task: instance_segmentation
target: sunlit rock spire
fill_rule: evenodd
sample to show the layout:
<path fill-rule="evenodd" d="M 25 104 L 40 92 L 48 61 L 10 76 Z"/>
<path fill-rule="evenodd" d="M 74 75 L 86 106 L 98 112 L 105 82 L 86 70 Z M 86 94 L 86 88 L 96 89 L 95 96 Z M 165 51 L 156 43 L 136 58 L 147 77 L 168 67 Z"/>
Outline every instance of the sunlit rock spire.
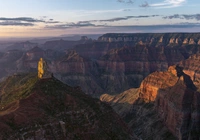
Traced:
<path fill-rule="evenodd" d="M 42 58 L 41 57 L 38 63 L 38 78 L 41 78 L 39 79 L 44 78 L 48 78 L 52 77 L 52 75 L 48 70 L 48 66 L 46 61 Z"/>

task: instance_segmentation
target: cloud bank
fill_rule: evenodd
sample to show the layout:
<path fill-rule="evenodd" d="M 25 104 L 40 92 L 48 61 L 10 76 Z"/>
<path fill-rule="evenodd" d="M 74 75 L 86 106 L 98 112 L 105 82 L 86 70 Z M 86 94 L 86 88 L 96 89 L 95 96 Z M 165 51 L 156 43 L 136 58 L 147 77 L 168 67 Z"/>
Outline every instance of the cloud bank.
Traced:
<path fill-rule="evenodd" d="M 117 2 L 124 3 L 132 4 L 133 2 L 133 0 L 117 0 Z"/>
<path fill-rule="evenodd" d="M 162 8 L 172 8 L 182 6 L 185 2 L 186 4 L 187 0 L 164 0 L 163 2 L 150 4 L 147 2 L 143 3 L 145 4 L 140 5 L 140 7 L 147 7 Z"/>
<path fill-rule="evenodd" d="M 103 27 L 107 26 L 106 24 L 102 24 L 98 25 L 94 23 L 101 22 L 99 23 L 103 22 L 105 23 L 109 22 L 113 22 L 126 20 L 134 18 L 136 19 L 145 18 L 156 17 L 160 15 L 141 15 L 139 16 L 132 16 L 118 17 L 109 19 L 97 20 L 80 21 L 79 21 L 76 23 L 73 22 L 56 25 L 49 26 L 48 24 L 45 28 L 48 29 L 63 29 L 72 28 L 76 27 L 74 28 L 87 27 Z"/>
<path fill-rule="evenodd" d="M 176 14 L 172 15 L 163 17 L 163 19 L 179 19 L 192 20 L 193 19 L 197 21 L 200 21 L 200 14 L 187 14 L 189 15 L 185 14 Z"/>
<path fill-rule="evenodd" d="M 58 21 L 54 21 L 53 19 L 45 20 L 44 20 L 45 17 L 42 18 L 44 19 L 36 19 L 31 17 L 18 17 L 14 18 L 0 17 L 0 26 L 35 26 L 37 22 L 38 23 L 42 23 L 49 24 L 61 23 Z"/>

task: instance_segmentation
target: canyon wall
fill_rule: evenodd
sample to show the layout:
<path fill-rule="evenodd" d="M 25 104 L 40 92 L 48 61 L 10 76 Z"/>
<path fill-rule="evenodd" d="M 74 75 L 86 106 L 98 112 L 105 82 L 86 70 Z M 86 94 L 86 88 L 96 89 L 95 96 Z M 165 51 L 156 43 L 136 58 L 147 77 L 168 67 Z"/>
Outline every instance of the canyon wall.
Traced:
<path fill-rule="evenodd" d="M 121 115 L 124 119 L 134 131 L 137 136 L 143 139 L 148 139 L 152 138 L 157 139 L 174 139 L 189 139 L 187 140 L 198 139 L 200 136 L 200 131 L 199 127 L 200 123 L 200 112 L 199 110 L 200 106 L 199 77 L 193 75 L 198 71 L 199 59 L 199 54 L 195 54 L 188 59 L 180 62 L 177 66 L 169 66 L 168 71 L 162 72 L 154 72 L 145 78 L 138 89 L 130 90 L 122 93 L 118 95 L 113 96 L 105 94 L 100 97 L 101 100 L 111 105 L 117 113 Z"/>
<path fill-rule="evenodd" d="M 9 71 L 6 75 L 10 73 L 17 72 L 35 71 L 36 69 L 39 58 L 42 57 L 48 62 L 50 71 L 58 78 L 69 85 L 76 86 L 81 86 L 86 93 L 97 96 L 101 95 L 103 93 L 109 93 L 114 94 L 122 92 L 131 88 L 135 88 L 139 87 L 143 79 L 151 73 L 157 71 L 165 71 L 168 67 L 188 58 L 193 54 L 198 53 L 200 47 L 199 42 L 199 33 L 193 33 L 189 34 L 183 33 L 169 33 L 164 34 L 106 34 L 100 37 L 97 41 L 87 40 L 74 41 L 56 40 L 47 42 L 39 47 L 33 48 L 26 51 L 22 51 L 21 57 L 14 60 L 11 68 L 6 66 L 7 61 L 3 62 L 1 66 L 4 67 L 1 71 Z M 119 41 L 109 41 L 102 38 L 107 38 L 109 37 L 113 38 L 120 37 Z M 0 62 L 8 58 L 5 53 L 0 59 Z M 196 71 L 195 76 L 197 77 L 198 73 Z"/>

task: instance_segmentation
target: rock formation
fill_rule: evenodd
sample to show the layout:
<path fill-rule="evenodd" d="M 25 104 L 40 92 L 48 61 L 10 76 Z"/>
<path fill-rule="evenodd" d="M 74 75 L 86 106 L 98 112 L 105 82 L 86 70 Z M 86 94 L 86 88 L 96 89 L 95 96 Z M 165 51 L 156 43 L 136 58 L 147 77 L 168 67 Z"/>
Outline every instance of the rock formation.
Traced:
<path fill-rule="evenodd" d="M 193 83 L 190 77 L 183 72 L 183 68 L 179 67 L 176 67 L 177 75 L 179 78 L 175 85 L 171 86 L 172 87 L 163 88 L 159 89 L 156 100 L 155 105 L 160 117 L 162 118 L 165 123 L 167 127 L 174 135 L 180 139 L 198 139 L 200 135 L 199 136 L 200 129 L 198 129 L 198 125 L 200 121 L 200 118 L 198 117 L 199 111 L 198 112 L 199 104 L 198 106 L 199 99 L 198 97 L 200 93 L 196 91 L 197 89 L 195 85 Z"/>
<path fill-rule="evenodd" d="M 0 103 L 0 139 L 12 140 L 15 139 L 80 139 L 84 140 L 95 139 L 99 140 L 106 139 L 115 139 L 124 140 L 135 139 L 130 130 L 127 126 L 113 110 L 107 105 L 86 95 L 77 87 L 70 87 L 66 85 L 54 78 L 42 79 L 38 81 L 37 74 L 20 74 L 22 75 L 8 77 L 4 82 L 0 83 L 0 92 L 1 96 Z"/>
<path fill-rule="evenodd" d="M 183 45 L 181 44 L 188 45 L 193 45 L 198 44 L 198 40 L 200 39 L 200 34 L 198 33 L 144 33 L 136 34 L 113 33 L 107 33 L 109 34 L 105 34 L 100 37 L 99 37 L 98 41 L 109 42 L 130 41 L 136 43 L 140 42 L 141 41 L 147 43 L 147 44 L 158 45 L 162 44 L 166 46 L 167 45 L 174 44 L 174 43 L 178 45 Z"/>
<path fill-rule="evenodd" d="M 197 42 L 200 38 L 199 33 L 164 33 L 166 34 L 159 33 L 153 34 L 149 33 L 147 34 L 107 34 L 103 35 L 96 41 L 70 41 L 62 40 L 49 41 L 39 47 L 35 47 L 30 50 L 24 52 L 22 51 L 20 56 L 13 60 L 12 65 L 6 65 L 7 61 L 14 56 L 6 54 L 0 57 L 0 66 L 2 72 L 6 71 L 5 75 L 17 72 L 30 72 L 37 71 L 38 60 L 42 57 L 48 62 L 50 71 L 56 74 L 57 78 L 73 86 L 81 86 L 84 91 L 88 94 L 95 94 L 95 96 L 104 93 L 113 93 L 111 94 L 119 93 L 131 88 L 139 87 L 143 79 L 152 72 L 159 71 L 165 71 L 168 67 L 188 58 L 193 54 L 200 52 L 199 46 Z M 109 42 L 109 37 L 118 41 Z M 188 44 L 183 44 L 184 39 L 188 39 Z M 162 38 L 161 42 L 158 41 Z"/>
<path fill-rule="evenodd" d="M 50 72 L 48 70 L 48 65 L 46 61 L 44 60 L 42 59 L 44 58 L 40 58 L 39 62 L 38 63 L 38 78 L 41 78 L 39 79 L 44 78 L 50 78 L 52 74 L 50 74 Z"/>
<path fill-rule="evenodd" d="M 54 73 L 56 73 L 63 78 L 63 81 L 70 85 L 79 84 L 86 93 L 90 94 L 94 94 L 111 93 L 113 94 L 122 92 L 127 89 L 132 88 L 139 87 L 143 79 L 149 74 L 156 71 L 165 71 L 170 66 L 176 64 L 182 60 L 187 59 L 190 55 L 194 53 L 199 52 L 199 47 L 195 45 L 188 47 L 187 45 L 179 46 L 180 44 L 172 43 L 174 44 L 168 44 L 171 37 L 176 38 L 180 43 L 182 35 L 178 34 L 158 34 L 157 39 L 153 33 L 151 37 L 149 34 L 143 36 L 139 34 L 139 37 L 137 38 L 133 35 L 129 37 L 135 39 L 137 41 L 133 41 L 123 42 L 124 41 L 113 42 L 99 41 L 87 44 L 76 45 L 73 49 L 75 51 L 67 51 L 66 57 L 63 57 L 52 63 L 52 68 L 55 69 Z M 159 36 L 164 36 L 161 44 L 157 44 Z M 107 37 L 114 37 L 116 38 L 119 34 L 112 34 Z M 83 84 L 84 83 L 96 83 L 91 85 L 87 85 Z M 139 44 L 141 42 L 136 42 L 140 39 L 143 43 L 143 45 Z M 72 74 L 76 72 L 80 74 L 78 75 Z M 73 58 L 74 56 L 75 61 L 68 58 Z M 66 59 L 67 57 L 67 61 L 63 61 L 62 59 Z M 70 53 L 72 57 L 68 57 Z M 83 81 L 82 84 L 78 81 Z M 107 36 L 105 34 L 102 38 Z M 149 46 L 149 44 L 152 40 L 152 42 Z M 91 91 L 91 87 L 93 90 Z"/>
<path fill-rule="evenodd" d="M 146 77 L 142 82 L 139 89 L 133 89 L 129 91 L 124 92 L 118 95 L 113 96 L 105 94 L 100 97 L 101 100 L 110 104 L 118 114 L 120 114 L 123 118 L 129 125 L 134 131 L 137 136 L 143 139 L 173 139 L 173 135 L 174 136 L 179 139 L 189 139 L 187 140 L 198 139 L 200 136 L 200 131 L 199 127 L 200 121 L 200 117 L 199 107 L 200 98 L 199 72 L 199 64 L 200 59 L 199 54 L 195 54 L 188 59 L 180 62 L 177 66 L 169 66 L 168 71 L 162 72 L 155 72 Z"/>

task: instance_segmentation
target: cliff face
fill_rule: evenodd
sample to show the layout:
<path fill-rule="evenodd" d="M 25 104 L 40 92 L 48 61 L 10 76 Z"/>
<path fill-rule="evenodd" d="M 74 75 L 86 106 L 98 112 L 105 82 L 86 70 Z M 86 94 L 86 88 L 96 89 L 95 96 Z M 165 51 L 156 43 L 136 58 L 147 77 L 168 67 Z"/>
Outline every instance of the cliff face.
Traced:
<path fill-rule="evenodd" d="M 120 48 L 124 46 L 124 43 L 122 42 L 117 43 L 101 42 L 98 41 L 94 42 L 88 43 L 76 45 L 73 49 L 76 50 L 77 53 L 86 58 L 95 59 L 99 59 L 99 58 L 107 53 L 112 49 Z"/>
<path fill-rule="evenodd" d="M 184 69 L 183 68 L 184 73 L 188 74 L 191 78 L 195 84 L 198 84 L 200 79 L 200 63 L 199 65 L 200 58 L 200 54 L 198 53 L 193 55 L 192 55 L 188 58 L 190 59 L 185 60 L 180 62 L 179 65 L 183 67 Z"/>
<path fill-rule="evenodd" d="M 132 105 L 137 101 L 139 97 L 139 93 L 138 90 L 140 89 L 134 89 L 134 88 L 123 92 L 123 93 L 117 95 L 113 95 L 105 94 L 101 95 L 100 100 L 106 102 L 110 104 L 108 105 L 111 105 L 116 112 L 123 118 L 127 116 L 127 114 L 131 112 L 133 107 Z"/>
<path fill-rule="evenodd" d="M 0 126 L 1 130 L 0 135 L 0 139 L 70 139 L 81 139 L 85 140 L 92 139 L 135 139 L 126 125 L 114 111 L 110 107 L 96 99 L 93 99 L 84 94 L 78 87 L 74 88 L 68 86 L 53 78 L 38 80 L 36 74 L 22 75 L 23 74 L 10 77 L 0 84 L 0 91 L 1 97 L 0 108 Z"/>
<path fill-rule="evenodd" d="M 112 96 L 106 94 L 101 96 L 101 100 L 108 103 L 115 109 L 117 113 L 121 115 L 125 121 L 127 121 L 129 125 L 134 131 L 137 136 L 146 139 L 173 139 L 173 135 L 174 136 L 179 139 L 197 139 L 200 137 L 199 132 L 200 134 L 199 123 L 200 123 L 199 110 L 200 95 L 198 78 L 194 79 L 190 78 L 190 76 L 184 73 L 186 68 L 190 68 L 191 72 L 193 67 L 187 65 L 183 65 L 186 67 L 180 67 L 181 64 L 188 64 L 188 62 L 193 62 L 193 59 L 196 59 L 195 64 L 198 65 L 197 55 L 195 55 L 190 58 L 182 62 L 177 66 L 173 66 L 169 67 L 168 71 L 162 72 L 155 72 L 146 77 L 141 84 L 140 88 L 134 90 L 139 92 L 134 92 L 130 90 L 131 92 L 127 93 L 125 92 L 118 95 Z M 123 104 L 129 104 L 126 106 Z"/>
<path fill-rule="evenodd" d="M 143 44 L 144 41 L 145 44 L 156 45 L 162 45 L 160 44 L 169 45 L 188 45 L 196 45 L 196 44 L 200 45 L 199 43 L 200 39 L 200 34 L 198 33 L 155 33 L 148 33 L 132 34 L 126 33 L 128 34 L 112 33 L 107 33 L 109 34 L 105 34 L 100 37 L 99 37 L 98 41 L 107 42 L 121 42 L 119 41 L 129 42 L 131 41 L 136 43 Z"/>
<path fill-rule="evenodd" d="M 177 70 L 177 67 L 170 67 L 168 72 L 158 73 L 153 73 L 144 80 L 140 88 L 140 98 L 146 100 L 144 101 L 150 102 L 155 101 L 155 107 L 157 111 L 159 116 L 170 131 L 175 136 L 180 139 L 195 139 L 199 137 L 199 130 L 197 126 L 199 123 L 199 113 L 198 109 L 199 107 L 198 103 L 199 97 L 198 97 L 200 93 L 196 91 L 197 89 L 193 83 L 190 77 L 182 71 Z"/>
<path fill-rule="evenodd" d="M 108 93 L 119 93 L 130 88 L 134 88 L 139 87 L 143 79 L 148 75 L 153 72 L 158 71 L 163 71 L 167 70 L 169 66 L 176 64 L 183 60 L 187 59 L 192 54 L 199 52 L 199 46 L 200 34 L 170 33 L 164 34 L 106 34 L 100 37 L 99 37 L 98 41 L 77 45 L 72 49 L 83 58 L 87 58 L 90 64 L 82 63 L 77 60 L 75 68 L 73 71 L 79 71 L 83 69 L 82 66 L 84 66 L 86 71 L 83 73 L 96 73 L 92 75 L 92 81 L 96 81 L 97 85 L 102 89 L 101 91 Z M 59 75 L 66 75 L 72 73 L 72 70 L 65 73 L 64 70 Z M 96 72 L 87 71 L 91 69 L 90 63 L 96 67 L 92 67 L 92 71 Z M 96 90 L 94 93 L 88 93 L 91 94 L 102 94 Z M 61 67 L 61 63 L 57 63 L 57 67 Z M 83 80 L 84 76 L 79 79 Z M 70 64 L 69 60 L 66 64 Z"/>
<path fill-rule="evenodd" d="M 169 67 L 168 71 L 164 72 L 155 72 L 146 77 L 142 82 L 139 89 L 140 94 L 140 98 L 144 100 L 146 102 L 150 102 L 155 101 L 155 100 L 160 89 L 170 87 L 174 85 L 178 80 L 178 77 L 174 76 L 176 75 L 176 71 L 174 67 L 175 66 L 170 66 L 172 67 Z"/>
<path fill-rule="evenodd" d="M 155 105 L 159 115 L 163 120 L 167 127 L 174 135 L 180 139 L 198 139 L 200 130 L 198 127 L 200 120 L 199 116 L 200 112 L 198 111 L 199 109 L 199 97 L 200 93 L 195 90 L 187 85 L 188 83 L 186 82 L 192 82 L 189 80 L 191 80 L 188 76 L 184 74 L 177 82 L 174 86 L 163 89 L 160 90 L 156 100 Z"/>
<path fill-rule="evenodd" d="M 71 86 L 81 86 L 82 90 L 88 94 L 93 95 L 97 95 L 97 93 L 101 93 L 104 92 L 104 91 L 101 86 L 99 74 L 97 63 L 81 56 L 75 51 L 69 51 L 66 55 L 52 62 L 49 66 L 50 71 L 53 72 L 55 77 L 56 77 L 65 83 L 66 83 Z M 98 76 L 98 80 L 97 78 Z"/>
<path fill-rule="evenodd" d="M 131 43 L 129 47 L 125 46 L 120 48 L 112 49 L 108 51 L 106 46 L 101 46 L 101 50 L 96 50 L 91 51 L 91 52 L 84 48 L 86 52 L 82 52 L 74 54 L 68 58 L 68 54 L 64 57 L 54 63 L 53 68 L 56 64 L 56 70 L 53 70 L 58 73 L 63 77 L 72 73 L 76 73 L 84 75 L 80 80 L 89 75 L 92 76 L 93 82 L 97 83 L 102 90 L 97 90 L 92 93 L 88 94 L 102 94 L 103 92 L 112 93 L 118 93 L 133 87 L 138 87 L 143 79 L 149 74 L 156 71 L 163 71 L 167 69 L 169 65 L 175 64 L 186 58 L 181 52 L 179 47 L 172 48 L 168 47 L 163 47 L 137 46 L 131 46 Z M 94 54 L 97 58 L 97 55 L 102 56 L 97 59 L 92 58 Z M 105 52 L 100 52 L 105 49 L 108 52 L 104 55 Z M 89 50 L 93 48 L 90 44 Z M 85 86 L 79 85 L 84 89 Z M 88 93 L 87 89 L 85 92 Z M 94 53 L 92 55 L 89 53 Z"/>

